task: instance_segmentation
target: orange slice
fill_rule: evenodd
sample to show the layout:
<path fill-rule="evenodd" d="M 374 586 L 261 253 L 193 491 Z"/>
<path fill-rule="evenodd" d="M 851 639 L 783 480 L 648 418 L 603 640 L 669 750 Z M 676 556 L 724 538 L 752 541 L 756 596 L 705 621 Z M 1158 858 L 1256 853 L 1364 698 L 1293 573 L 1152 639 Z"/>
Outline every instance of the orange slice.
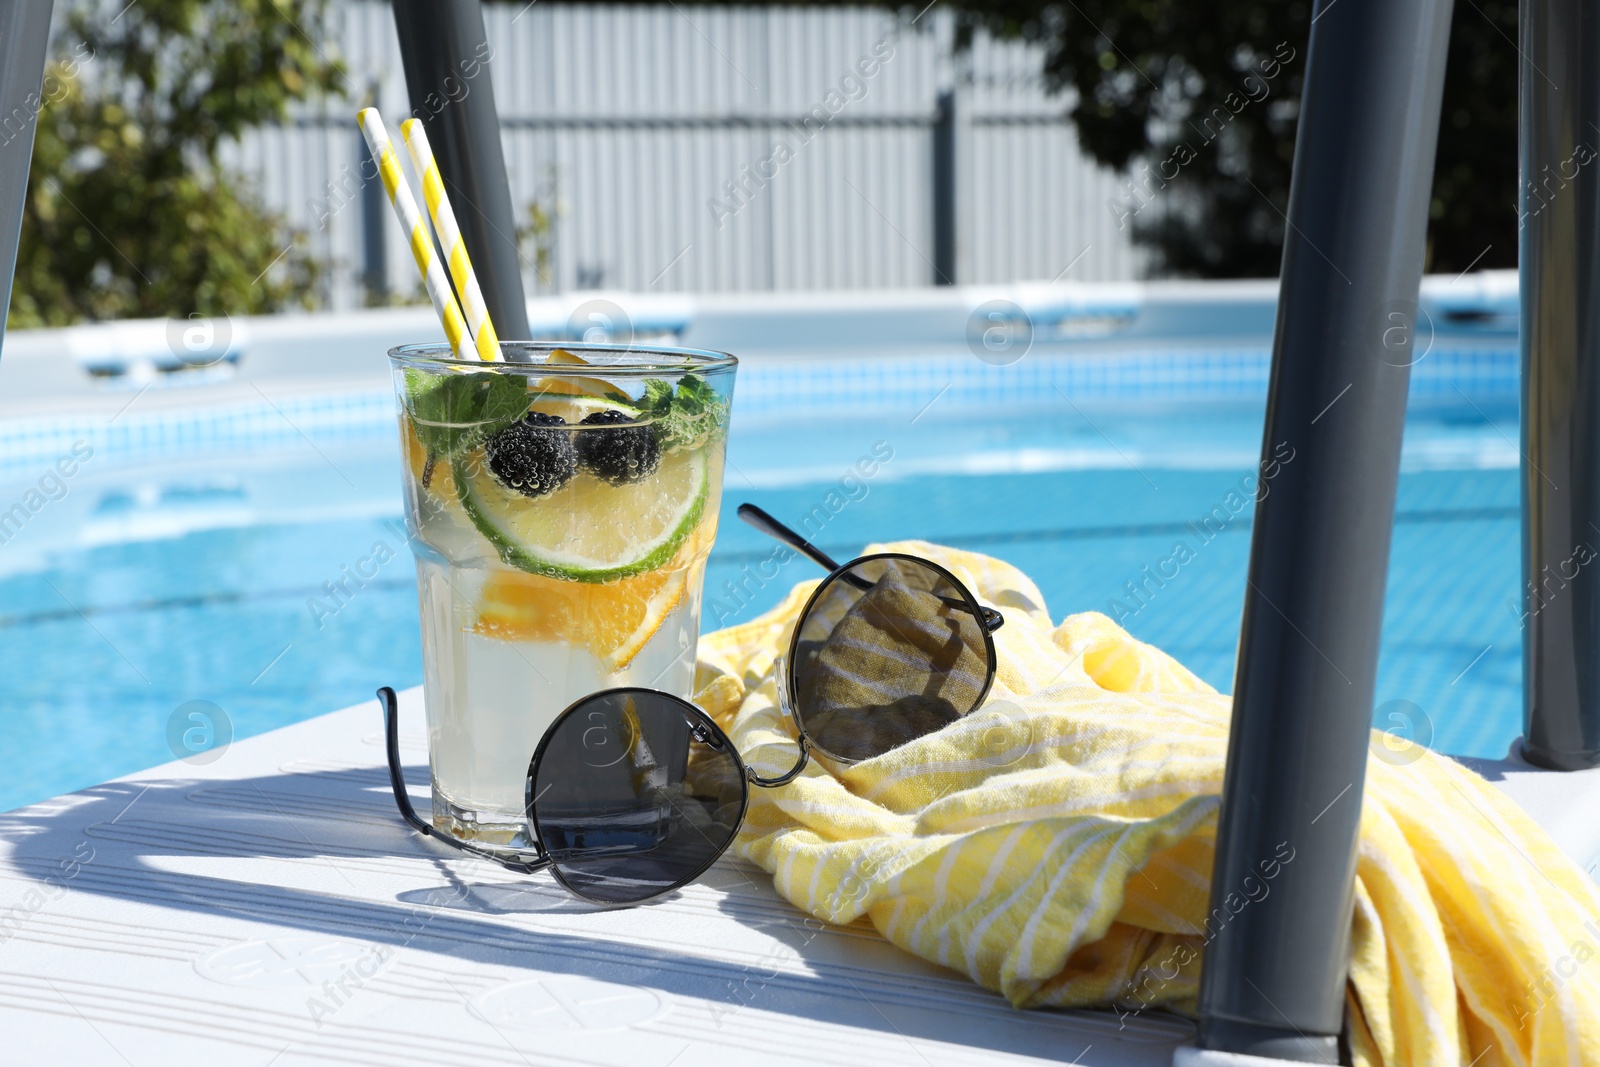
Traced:
<path fill-rule="evenodd" d="M 442 457 L 437 460 L 431 472 L 427 472 L 427 452 L 418 435 L 409 415 L 401 414 L 402 447 L 407 468 L 416 484 L 422 488 L 425 472 L 429 475 L 425 489 L 454 506 L 457 495 L 450 466 Z"/>
<path fill-rule="evenodd" d="M 625 669 L 660 628 L 670 613 L 684 600 L 692 579 L 699 575 L 714 535 L 715 521 L 705 523 L 663 568 L 606 583 L 568 581 L 515 570 L 496 570 L 485 580 L 474 631 L 485 636 L 514 641 L 565 642 L 587 648 L 609 673 Z"/>
<path fill-rule="evenodd" d="M 474 631 L 482 635 L 513 641 L 564 642 L 588 648 L 609 672 L 624 669 L 658 630 L 672 610 L 683 600 L 688 584 L 688 570 L 677 568 L 662 568 L 655 571 L 609 583 L 588 583 L 561 580 L 513 570 L 495 570 L 485 583 Z"/>

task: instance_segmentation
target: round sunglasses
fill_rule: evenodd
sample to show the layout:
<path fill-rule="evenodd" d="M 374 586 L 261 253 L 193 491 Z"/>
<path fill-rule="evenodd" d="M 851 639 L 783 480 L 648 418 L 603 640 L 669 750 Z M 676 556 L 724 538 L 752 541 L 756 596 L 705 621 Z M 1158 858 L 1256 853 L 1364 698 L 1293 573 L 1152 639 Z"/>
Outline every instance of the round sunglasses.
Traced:
<path fill-rule="evenodd" d="M 672 891 L 697 879 L 732 844 L 746 813 L 749 786 L 778 787 L 798 777 L 813 756 L 830 770 L 878 756 L 958 720 L 980 706 L 994 680 L 995 654 L 992 633 L 1004 623 L 999 611 L 982 606 L 951 572 L 931 561 L 903 553 L 876 553 L 839 564 L 754 504 L 738 508 L 741 519 L 796 549 L 830 571 L 799 614 L 787 654 L 776 663 L 780 707 L 795 725 L 800 756 L 789 771 L 768 779 L 746 766 L 730 739 L 706 713 L 676 695 L 642 687 L 613 688 L 580 698 L 556 717 L 533 752 L 525 784 L 526 814 L 533 840 L 532 848 L 482 846 L 442 833 L 415 813 L 405 786 L 399 757 L 398 702 L 393 688 L 378 690 L 385 716 L 387 760 L 399 814 L 419 833 L 524 874 L 547 870 L 574 896 L 603 905 L 637 904 Z"/>

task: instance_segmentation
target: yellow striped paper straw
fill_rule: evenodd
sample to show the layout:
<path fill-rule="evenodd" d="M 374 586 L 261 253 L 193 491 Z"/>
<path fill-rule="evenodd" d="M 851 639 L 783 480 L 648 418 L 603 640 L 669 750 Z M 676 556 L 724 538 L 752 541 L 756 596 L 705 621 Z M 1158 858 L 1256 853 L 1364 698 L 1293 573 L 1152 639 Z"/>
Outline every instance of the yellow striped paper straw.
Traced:
<path fill-rule="evenodd" d="M 452 349 L 457 358 L 466 358 L 471 349 L 471 338 L 447 278 L 434 256 L 430 233 L 401 174 L 399 163 L 380 113 L 376 108 L 368 107 L 358 113 L 358 121 L 402 227 L 408 233 L 411 250 Z"/>
<path fill-rule="evenodd" d="M 424 199 L 445 255 L 462 307 L 468 327 L 474 337 L 479 359 L 491 361 L 500 359 L 499 343 L 487 307 L 424 129 L 419 119 L 413 117 L 402 121 L 401 130 L 416 172 L 421 178 Z"/>

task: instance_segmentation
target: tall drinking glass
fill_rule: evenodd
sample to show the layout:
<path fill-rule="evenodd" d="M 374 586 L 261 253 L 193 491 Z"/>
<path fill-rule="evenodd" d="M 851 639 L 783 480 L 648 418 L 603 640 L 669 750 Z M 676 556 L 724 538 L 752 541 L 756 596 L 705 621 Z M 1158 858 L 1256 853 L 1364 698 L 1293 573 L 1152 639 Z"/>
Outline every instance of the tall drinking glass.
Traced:
<path fill-rule="evenodd" d="M 724 354 L 654 347 L 506 342 L 504 363 L 454 359 L 444 345 L 405 345 L 389 352 L 399 404 L 405 507 L 418 576 L 434 825 L 459 837 L 494 844 L 527 844 L 525 781 L 531 756 L 550 721 L 579 697 L 610 687 L 643 686 L 691 696 L 704 567 L 715 536 L 736 359 Z"/>

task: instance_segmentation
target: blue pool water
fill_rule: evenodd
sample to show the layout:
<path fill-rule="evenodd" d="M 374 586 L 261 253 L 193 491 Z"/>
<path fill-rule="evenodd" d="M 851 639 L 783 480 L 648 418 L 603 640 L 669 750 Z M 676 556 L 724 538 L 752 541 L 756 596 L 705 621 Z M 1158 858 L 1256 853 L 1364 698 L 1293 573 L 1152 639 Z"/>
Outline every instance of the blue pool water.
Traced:
<path fill-rule="evenodd" d="M 215 444 L 131 458 L 96 454 L 0 553 L 0 670 L 5 678 L 0 811 L 173 758 L 169 728 L 179 707 L 199 699 L 220 708 L 240 738 L 367 699 L 377 685 L 411 686 L 421 680 L 414 577 L 399 520 L 398 462 L 393 430 L 383 421 L 359 433 L 286 435 L 257 448 Z M 818 543 L 842 559 L 872 541 L 916 537 L 986 552 L 1014 563 L 1037 580 L 1054 618 L 1083 610 L 1117 611 L 1134 635 L 1163 647 L 1224 692 L 1230 688 L 1249 542 L 1250 509 L 1229 516 L 1203 544 L 1188 527 L 1221 505 L 1258 460 L 1262 407 L 1258 400 L 1152 401 L 1052 397 L 1034 404 L 907 403 L 854 411 L 738 414 L 731 439 L 721 531 L 706 583 L 706 629 L 753 617 L 814 570 L 798 558 L 765 583 L 757 572 L 772 544 L 734 519 L 732 509 L 747 499 L 796 524 L 810 514 Z M 1416 404 L 1409 416 L 1377 696 L 1379 720 L 1405 700 L 1420 738 L 1452 753 L 1499 756 L 1519 730 L 1518 485 L 1514 396 L 1467 398 Z M 1195 557 L 1139 603 L 1125 588 L 1166 559 L 1186 539 Z M 361 568 L 372 577 L 333 615 L 312 605 L 325 584 Z M 0 511 L 38 482 L 46 463 L 11 465 L 0 479 Z M 871 480 L 848 479 L 852 466 L 880 442 L 894 453 Z"/>

